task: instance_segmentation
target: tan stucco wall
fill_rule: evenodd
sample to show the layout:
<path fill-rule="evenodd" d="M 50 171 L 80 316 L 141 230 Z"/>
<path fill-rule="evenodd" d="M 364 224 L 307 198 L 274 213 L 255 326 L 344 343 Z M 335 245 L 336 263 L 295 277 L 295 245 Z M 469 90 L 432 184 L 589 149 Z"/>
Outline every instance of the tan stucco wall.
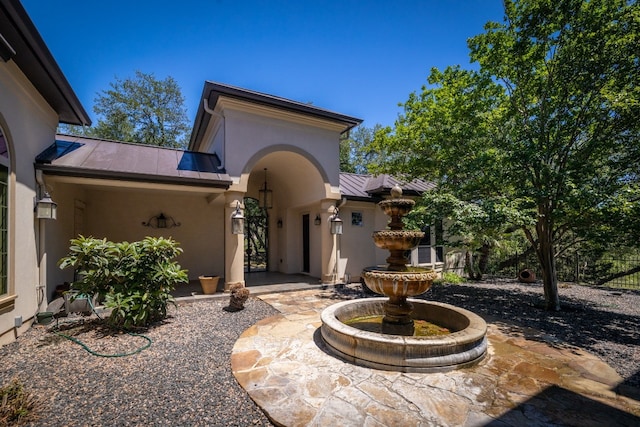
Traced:
<path fill-rule="evenodd" d="M 156 236 L 171 237 L 180 243 L 184 252 L 177 260 L 183 268 L 188 269 L 190 279 L 197 279 L 198 275 L 209 274 L 223 275 L 224 267 L 224 249 L 223 206 L 221 198 L 209 204 L 203 195 L 182 195 L 173 193 L 167 194 L 160 192 L 143 192 L 95 191 L 87 199 L 87 229 L 95 236 L 103 236 L 115 241 L 131 239 L 139 240 L 147 236 Z M 172 217 L 182 225 L 169 229 L 158 229 L 142 226 L 142 222 L 161 213 Z"/>
<path fill-rule="evenodd" d="M 56 183 L 56 200 L 59 204 L 58 213 L 58 227 L 55 231 L 55 242 L 50 248 L 52 258 L 57 260 L 66 254 L 69 240 L 74 236 L 74 207 L 79 199 L 84 206 L 84 235 L 99 238 L 106 238 L 112 241 L 133 241 L 140 240 L 147 236 L 164 237 L 171 237 L 179 243 L 184 252 L 176 259 L 183 269 L 188 269 L 189 279 L 197 279 L 199 275 L 224 275 L 224 238 L 222 197 L 209 203 L 204 195 L 146 190 L 127 190 L 92 187 L 84 189 L 81 185 Z M 160 229 L 143 226 L 142 222 L 162 213 L 180 223 L 179 227 Z M 72 280 L 72 271 L 58 271 L 49 285 L 54 288 L 56 284 Z"/>
<path fill-rule="evenodd" d="M 12 177 L 10 185 L 9 240 L 9 293 L 17 296 L 14 303 L 0 312 L 0 344 L 14 339 L 16 333 L 27 329 L 28 322 L 36 313 L 38 306 L 38 287 L 39 280 L 38 257 L 38 220 L 34 218 L 35 177 L 33 163 L 36 155 L 53 142 L 57 123 L 57 115 L 44 100 L 12 61 L 0 63 L 0 124 L 8 141 L 12 163 Z M 19 331 L 14 331 L 14 318 L 20 315 L 25 324 Z M 0 304 L 8 297 L 0 295 Z"/>
<path fill-rule="evenodd" d="M 382 263 L 388 255 L 374 245 L 372 238 L 372 232 L 382 229 L 387 225 L 377 217 L 384 216 L 378 207 L 374 203 L 356 202 L 347 202 L 347 204 L 340 209 L 340 216 L 343 221 L 343 234 L 341 237 L 341 252 L 340 269 L 343 277 L 345 272 L 350 274 L 353 280 L 358 280 L 361 274 L 363 268 L 379 263 L 378 258 L 382 256 Z M 362 214 L 362 226 L 352 224 L 352 212 L 358 212 Z"/>
<path fill-rule="evenodd" d="M 308 154 L 309 159 L 315 159 L 316 167 L 322 169 L 328 184 L 336 188 L 339 186 L 339 131 L 312 126 L 306 123 L 299 123 L 276 117 L 261 116 L 255 113 L 230 109 L 224 111 L 225 119 L 224 129 L 225 137 L 224 163 L 227 172 L 233 177 L 239 177 L 244 173 L 250 171 L 261 158 L 272 151 L 293 147 Z M 288 117 L 289 120 L 295 120 L 297 117 Z"/>

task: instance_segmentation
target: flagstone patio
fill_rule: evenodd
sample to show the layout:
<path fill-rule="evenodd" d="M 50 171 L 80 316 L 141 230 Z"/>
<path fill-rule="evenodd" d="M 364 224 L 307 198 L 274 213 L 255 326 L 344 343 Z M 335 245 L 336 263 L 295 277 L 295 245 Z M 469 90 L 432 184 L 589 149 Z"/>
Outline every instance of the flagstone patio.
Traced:
<path fill-rule="evenodd" d="M 250 396 L 276 425 L 293 426 L 362 426 L 437 425 L 441 426 L 604 425 L 640 425 L 640 402 L 615 391 L 622 379 L 612 368 L 592 354 L 540 334 L 500 323 L 489 323 L 488 335 L 489 345 L 487 357 L 475 367 L 446 373 L 417 374 L 380 371 L 352 365 L 330 356 L 324 349 L 319 333 L 321 311 L 329 305 L 339 301 L 339 295 L 329 289 L 314 289 L 302 291 L 261 295 L 260 298 L 278 310 L 280 314 L 259 322 L 244 332 L 234 347 L 231 360 L 234 375 Z"/>

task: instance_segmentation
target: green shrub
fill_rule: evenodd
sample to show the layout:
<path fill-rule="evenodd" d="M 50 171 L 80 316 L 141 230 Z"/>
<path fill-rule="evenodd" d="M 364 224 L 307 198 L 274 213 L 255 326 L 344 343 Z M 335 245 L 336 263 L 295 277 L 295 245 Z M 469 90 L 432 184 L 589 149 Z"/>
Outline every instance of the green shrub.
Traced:
<path fill-rule="evenodd" d="M 38 400 L 30 393 L 25 390 L 23 384 L 15 378 L 10 384 L 0 388 L 0 426 L 6 426 L 28 421 L 34 418 L 34 410 Z"/>
<path fill-rule="evenodd" d="M 434 279 L 434 284 L 460 284 L 465 282 L 466 280 L 462 277 L 456 274 L 457 273 L 447 272 L 443 272 L 442 277 L 435 280 Z"/>
<path fill-rule="evenodd" d="M 171 260 L 183 252 L 178 243 L 171 239 L 149 237 L 137 242 L 122 242 L 116 243 L 101 239 L 80 236 L 76 239 L 72 239 L 69 254 L 59 261 L 60 268 L 75 267 L 78 271 L 80 279 L 72 284 L 72 289 L 80 294 L 93 295 L 97 294 L 104 298 L 105 307 L 112 309 L 109 321 L 111 325 L 128 329 L 135 326 L 146 326 L 155 321 L 165 318 L 167 313 L 167 305 L 174 302 L 170 293 L 177 283 L 188 281 L 186 270 L 182 270 L 179 265 Z"/>

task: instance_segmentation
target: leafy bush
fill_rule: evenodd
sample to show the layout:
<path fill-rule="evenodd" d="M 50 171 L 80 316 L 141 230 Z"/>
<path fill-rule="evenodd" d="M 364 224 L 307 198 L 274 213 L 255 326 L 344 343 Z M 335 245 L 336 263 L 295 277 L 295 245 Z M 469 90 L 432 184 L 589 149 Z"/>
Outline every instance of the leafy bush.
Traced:
<path fill-rule="evenodd" d="M 104 298 L 105 307 L 112 309 L 109 321 L 111 325 L 128 329 L 134 326 L 146 326 L 153 322 L 166 317 L 168 303 L 173 303 L 173 298 L 170 293 L 177 283 L 188 281 L 186 270 L 182 270 L 179 265 L 171 260 L 183 252 L 178 243 L 171 239 L 149 237 L 137 242 L 123 242 L 115 243 L 102 239 L 81 236 L 71 240 L 70 253 L 59 261 L 60 268 L 75 267 L 81 278 L 72 284 L 72 289 L 80 294 L 93 295 L 97 294 Z"/>
<path fill-rule="evenodd" d="M 462 277 L 456 274 L 457 273 L 447 272 L 443 272 L 442 277 L 435 280 L 434 279 L 434 284 L 460 284 L 465 282 L 466 280 Z"/>
<path fill-rule="evenodd" d="M 10 384 L 0 388 L 0 426 L 6 426 L 27 421 L 34 418 L 34 410 L 38 400 L 30 393 L 25 390 L 23 384 L 15 378 Z"/>

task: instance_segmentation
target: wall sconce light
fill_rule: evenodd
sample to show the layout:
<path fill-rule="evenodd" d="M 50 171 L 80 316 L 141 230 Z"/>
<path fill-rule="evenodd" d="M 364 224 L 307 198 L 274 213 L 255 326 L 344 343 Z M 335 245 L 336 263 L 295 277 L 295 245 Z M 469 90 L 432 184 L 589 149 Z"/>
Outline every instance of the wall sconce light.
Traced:
<path fill-rule="evenodd" d="M 177 222 L 170 216 L 166 216 L 161 212 L 159 215 L 151 217 L 148 221 L 142 223 L 142 225 L 148 227 L 161 229 L 177 227 L 181 226 L 181 223 Z"/>
<path fill-rule="evenodd" d="M 231 217 L 232 227 L 232 234 L 238 235 L 240 234 L 244 234 L 244 218 L 243 214 L 240 209 L 240 204 L 238 200 L 237 202 L 236 209 L 234 213 L 233 213 Z"/>
<path fill-rule="evenodd" d="M 273 195 L 272 190 L 268 189 L 267 184 L 267 168 L 264 168 L 265 173 L 264 188 L 259 190 L 259 206 L 264 209 L 272 209 L 272 203 Z"/>
<path fill-rule="evenodd" d="M 334 206 L 334 213 L 330 218 L 330 226 L 331 234 L 336 235 L 341 235 L 343 231 L 343 221 L 341 220 L 339 216 L 339 212 L 338 208 Z"/>
<path fill-rule="evenodd" d="M 319 226 L 321 223 L 321 218 L 319 214 L 317 214 L 314 220 L 314 224 L 317 226 Z"/>
<path fill-rule="evenodd" d="M 51 199 L 49 193 L 45 192 L 42 198 L 36 202 L 35 210 L 37 219 L 57 219 L 57 204 Z"/>
<path fill-rule="evenodd" d="M 277 221 L 277 227 L 279 228 L 283 228 L 283 221 L 280 217 Z"/>

